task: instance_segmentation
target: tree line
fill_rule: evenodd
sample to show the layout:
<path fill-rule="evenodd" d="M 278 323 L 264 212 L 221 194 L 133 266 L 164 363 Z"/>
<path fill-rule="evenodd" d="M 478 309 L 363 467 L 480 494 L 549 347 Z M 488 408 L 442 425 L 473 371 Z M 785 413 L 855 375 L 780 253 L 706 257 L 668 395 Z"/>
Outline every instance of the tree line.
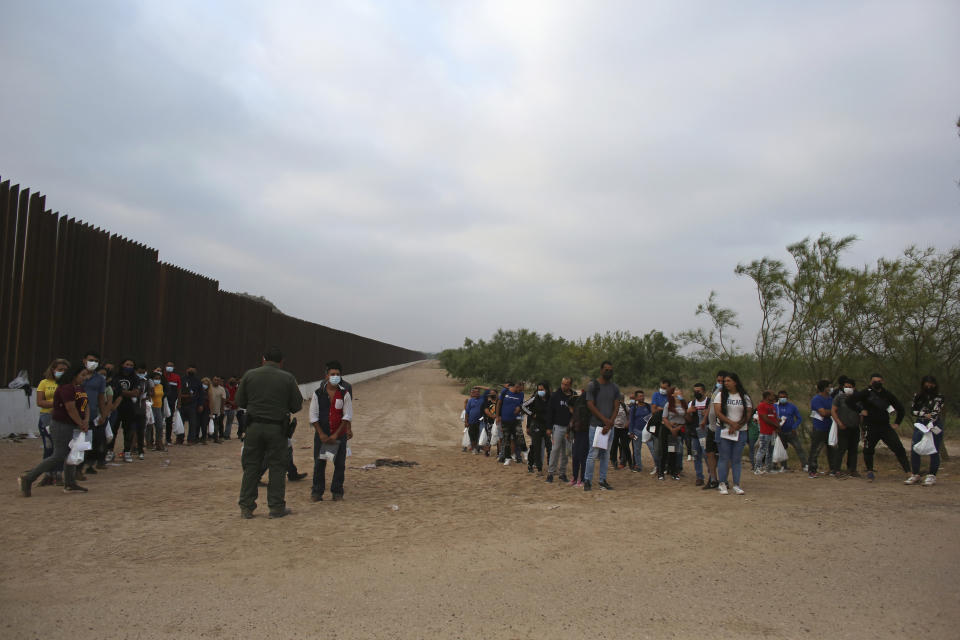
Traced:
<path fill-rule="evenodd" d="M 751 344 L 740 344 L 731 336 L 740 326 L 739 316 L 711 291 L 694 312 L 708 320 L 709 329 L 691 329 L 668 336 L 656 329 L 640 336 L 624 331 L 597 333 L 585 339 L 571 340 L 526 329 L 499 330 L 487 340 L 466 338 L 462 347 L 444 350 L 438 356 L 449 375 L 469 386 L 519 379 L 533 382 L 544 378 L 554 384 L 565 374 L 582 382 L 595 374 L 600 361 L 608 359 L 615 363 L 618 382 L 625 386 L 653 387 L 663 375 L 687 387 L 698 381 L 709 383 L 719 368 L 736 370 L 755 389 L 788 389 L 792 395 L 807 397 L 819 379 L 835 380 L 843 373 L 864 381 L 872 371 L 882 372 L 889 388 L 908 402 L 926 373 L 936 376 L 954 416 L 960 405 L 960 246 L 945 251 L 907 247 L 900 256 L 860 267 L 845 266 L 841 258 L 856 240 L 855 236 L 835 237 L 825 234 L 789 245 L 790 263 L 767 257 L 736 265 L 734 273 L 753 282 L 760 326 Z"/>

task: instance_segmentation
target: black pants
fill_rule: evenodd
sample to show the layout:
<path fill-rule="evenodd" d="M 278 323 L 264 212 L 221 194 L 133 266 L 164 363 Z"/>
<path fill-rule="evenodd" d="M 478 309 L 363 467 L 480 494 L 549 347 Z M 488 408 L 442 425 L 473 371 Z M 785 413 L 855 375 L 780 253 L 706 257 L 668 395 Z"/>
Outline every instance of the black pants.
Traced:
<path fill-rule="evenodd" d="M 101 466 L 105 465 L 106 447 L 106 423 L 98 426 L 91 426 L 92 435 L 92 448 L 85 453 L 85 463 L 88 467 L 92 467 L 95 463 Z"/>
<path fill-rule="evenodd" d="M 620 463 L 625 466 L 630 464 L 630 440 L 627 428 L 614 428 L 614 432 L 611 439 L 610 452 L 610 464 L 616 464 L 619 456 Z"/>
<path fill-rule="evenodd" d="M 855 426 L 842 429 L 838 429 L 838 446 L 831 451 L 835 458 L 832 464 L 832 468 L 840 471 L 844 456 L 846 452 L 846 467 L 848 471 L 857 471 L 858 447 L 860 439 L 860 430 L 859 426 Z"/>
<path fill-rule="evenodd" d="M 528 468 L 537 467 L 538 471 L 542 471 L 543 466 L 543 462 L 541 457 L 544 444 L 545 431 L 541 427 L 536 427 L 530 431 L 531 440 L 528 457 Z"/>
<path fill-rule="evenodd" d="M 659 477 L 665 474 L 674 475 L 678 474 L 677 463 L 677 446 L 679 443 L 679 437 L 672 435 L 666 426 L 660 426 L 657 431 L 662 431 L 658 439 L 659 449 L 659 459 L 657 462 L 657 471 Z M 674 446 L 674 451 L 670 453 L 669 448 Z"/>
<path fill-rule="evenodd" d="M 501 462 L 511 455 L 511 444 L 513 447 L 513 456 L 517 462 L 522 462 L 521 449 L 519 445 L 517 429 L 519 421 L 501 421 L 502 439 L 502 445 L 499 458 Z"/>
<path fill-rule="evenodd" d="M 318 459 L 322 446 L 318 434 L 314 434 L 314 467 L 311 492 L 314 496 L 322 497 L 326 487 L 325 474 L 327 463 L 326 458 Z M 344 490 L 343 486 L 345 473 L 346 439 L 341 437 L 338 441 L 338 447 L 333 461 L 334 469 L 330 488 L 331 494 L 343 496 Z"/>
<path fill-rule="evenodd" d="M 114 437 L 107 445 L 108 450 L 113 451 L 117 440 L 122 432 L 123 436 L 123 452 L 130 452 L 136 431 L 137 423 L 137 418 L 134 414 L 124 415 L 120 414 L 115 428 Z"/>
<path fill-rule="evenodd" d="M 835 456 L 827 445 L 829 435 L 829 431 L 824 431 L 812 430 L 811 437 L 810 450 L 808 460 L 808 469 L 810 473 L 815 473 L 818 469 L 818 459 L 820 448 L 825 446 L 827 449 L 826 454 L 829 467 L 831 471 L 839 470 L 834 466 Z"/>
<path fill-rule="evenodd" d="M 215 425 L 215 432 L 214 437 L 218 440 L 224 438 L 224 421 L 225 417 L 222 411 L 219 415 L 213 416 L 214 421 Z"/>
<path fill-rule="evenodd" d="M 143 454 L 144 450 L 146 419 L 145 415 L 137 415 L 134 419 L 134 435 L 133 442 L 135 450 L 138 454 Z M 125 436 L 124 447 L 125 452 L 131 450 Z"/>
<path fill-rule="evenodd" d="M 905 472 L 910 472 L 910 466 L 906 454 L 905 449 L 897 434 L 889 424 L 877 425 L 872 425 L 868 424 L 866 427 L 866 435 L 863 453 L 866 467 L 868 471 L 874 471 L 874 454 L 876 445 L 881 439 L 896 456 L 898 461 Z"/>
<path fill-rule="evenodd" d="M 468 424 L 468 433 L 471 445 L 471 448 L 475 450 L 478 449 L 478 444 L 480 427 L 480 423 Z"/>

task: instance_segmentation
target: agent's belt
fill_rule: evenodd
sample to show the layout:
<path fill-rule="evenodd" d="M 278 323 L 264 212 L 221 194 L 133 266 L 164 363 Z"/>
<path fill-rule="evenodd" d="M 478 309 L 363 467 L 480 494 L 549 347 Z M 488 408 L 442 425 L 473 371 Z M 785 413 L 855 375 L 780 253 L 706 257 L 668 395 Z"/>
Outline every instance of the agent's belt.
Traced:
<path fill-rule="evenodd" d="M 247 415 L 248 422 L 253 423 L 259 423 L 279 425 L 286 425 L 288 421 L 284 420 L 274 419 L 270 419 L 252 416 Z"/>

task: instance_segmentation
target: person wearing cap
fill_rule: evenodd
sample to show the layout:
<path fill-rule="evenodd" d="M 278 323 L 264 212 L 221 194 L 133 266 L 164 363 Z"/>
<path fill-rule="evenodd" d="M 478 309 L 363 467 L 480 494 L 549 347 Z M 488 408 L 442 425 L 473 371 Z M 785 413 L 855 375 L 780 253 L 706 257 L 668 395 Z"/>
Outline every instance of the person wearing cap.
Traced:
<path fill-rule="evenodd" d="M 291 514 L 285 503 L 285 475 L 287 463 L 287 432 L 290 416 L 302 408 L 303 399 L 294 376 L 283 369 L 283 355 L 279 348 L 271 347 L 264 353 L 262 366 L 247 371 L 241 379 L 236 396 L 236 405 L 247 411 L 247 423 L 241 458 L 243 471 L 239 501 L 242 517 L 246 519 L 253 517 L 258 495 L 258 482 L 265 459 L 269 468 L 267 495 L 270 518 L 282 517 Z"/>

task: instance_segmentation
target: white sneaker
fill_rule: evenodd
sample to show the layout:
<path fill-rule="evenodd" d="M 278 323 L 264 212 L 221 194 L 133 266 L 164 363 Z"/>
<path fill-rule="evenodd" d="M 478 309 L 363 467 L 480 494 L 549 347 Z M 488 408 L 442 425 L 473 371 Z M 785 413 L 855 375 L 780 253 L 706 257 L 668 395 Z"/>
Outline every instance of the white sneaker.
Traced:
<path fill-rule="evenodd" d="M 113 451 L 107 451 L 105 457 L 105 462 L 109 463 L 112 462 L 115 456 Z"/>
<path fill-rule="evenodd" d="M 692 461 L 693 459 L 692 455 L 688 454 L 687 457 L 687 461 Z"/>
<path fill-rule="evenodd" d="M 931 486 L 935 484 L 936 480 L 936 476 L 931 474 L 929 474 L 924 478 L 923 482 L 923 486 Z"/>
<path fill-rule="evenodd" d="M 145 455 L 143 453 L 139 453 L 138 455 L 138 459 L 140 460 L 144 460 L 145 459 Z"/>
<path fill-rule="evenodd" d="M 733 490 L 736 495 L 744 495 L 745 491 L 740 487 L 737 485 L 733 485 Z"/>
<path fill-rule="evenodd" d="M 512 459 L 508 458 L 504 460 L 503 466 L 509 466 L 511 460 Z"/>
<path fill-rule="evenodd" d="M 808 465 L 804 464 L 802 468 L 803 471 L 805 472 L 809 472 L 809 468 Z"/>
<path fill-rule="evenodd" d="M 718 490 L 721 495 L 728 495 L 729 493 L 727 486 L 725 482 L 721 482 L 720 484 L 719 482 Z"/>
<path fill-rule="evenodd" d="M 131 453 L 128 452 L 124 454 L 124 461 L 128 463 L 132 463 L 133 462 L 133 458 L 131 454 Z"/>
<path fill-rule="evenodd" d="M 906 485 L 914 485 L 920 482 L 921 478 L 919 475 L 911 475 L 908 479 L 904 481 L 905 486 Z"/>
<path fill-rule="evenodd" d="M 651 476 L 656 475 L 656 469 L 652 469 L 650 473 Z"/>

